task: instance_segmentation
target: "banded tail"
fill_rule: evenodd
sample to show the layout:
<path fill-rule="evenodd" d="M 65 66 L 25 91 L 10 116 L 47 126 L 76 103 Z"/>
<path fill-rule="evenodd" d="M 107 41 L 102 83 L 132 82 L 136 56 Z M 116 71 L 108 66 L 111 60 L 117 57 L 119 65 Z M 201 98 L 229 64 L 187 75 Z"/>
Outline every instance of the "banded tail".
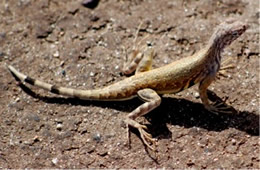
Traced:
<path fill-rule="evenodd" d="M 117 94 L 116 92 L 112 94 L 105 88 L 103 89 L 84 90 L 80 90 L 71 88 L 61 87 L 54 85 L 35 79 L 32 78 L 26 75 L 25 75 L 14 68 L 13 66 L 9 65 L 7 67 L 9 70 L 13 75 L 15 77 L 21 81 L 48 91 L 52 93 L 66 96 L 73 97 L 86 100 L 124 100 L 121 98 L 117 98 Z"/>

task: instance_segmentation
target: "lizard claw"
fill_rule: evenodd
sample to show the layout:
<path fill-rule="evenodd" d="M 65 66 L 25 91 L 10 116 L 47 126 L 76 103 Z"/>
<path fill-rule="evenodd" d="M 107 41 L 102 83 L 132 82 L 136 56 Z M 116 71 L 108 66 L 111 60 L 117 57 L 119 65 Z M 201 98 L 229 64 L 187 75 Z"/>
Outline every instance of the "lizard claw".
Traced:
<path fill-rule="evenodd" d="M 148 129 L 147 126 L 139 124 L 140 123 L 136 123 L 134 127 L 137 128 L 140 134 L 140 136 L 142 140 L 147 147 L 153 151 L 157 150 L 153 147 L 151 146 L 156 145 L 156 141 L 153 137 L 152 139 L 152 135 L 144 130 L 147 130 Z M 129 128 L 129 124 L 127 124 L 127 132 L 128 144 L 130 147 L 130 137 Z M 151 143 L 153 144 L 148 144 Z"/>
<path fill-rule="evenodd" d="M 224 105 L 224 103 L 215 103 L 215 104 L 207 106 L 206 109 L 211 112 L 215 114 L 222 113 L 227 113 L 229 114 L 234 112 L 231 110 L 233 108 L 227 105 Z"/>
<path fill-rule="evenodd" d="M 153 137 L 152 139 L 152 135 L 145 131 L 144 129 L 147 129 L 147 127 L 142 125 L 142 127 L 138 128 L 139 131 L 142 139 L 145 145 L 150 149 L 154 151 L 157 150 L 153 147 L 152 146 L 152 145 L 156 145 L 156 141 Z M 152 144 L 151 146 L 149 143 L 150 141 Z"/>

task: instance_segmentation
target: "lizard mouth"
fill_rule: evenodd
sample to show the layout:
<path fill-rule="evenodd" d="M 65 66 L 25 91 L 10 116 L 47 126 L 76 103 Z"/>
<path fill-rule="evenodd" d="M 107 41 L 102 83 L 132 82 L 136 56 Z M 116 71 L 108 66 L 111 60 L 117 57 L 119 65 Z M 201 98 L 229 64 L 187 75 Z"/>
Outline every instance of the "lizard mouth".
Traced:
<path fill-rule="evenodd" d="M 232 38 L 231 38 L 230 42 L 231 41 L 230 43 L 235 40 L 245 32 L 249 27 L 249 25 L 245 23 L 242 23 L 238 22 L 237 26 L 234 26 L 238 28 L 236 29 L 234 29 L 231 33 Z"/>
<path fill-rule="evenodd" d="M 239 29 L 232 34 L 239 36 L 243 34 L 249 27 L 249 25 L 247 24 L 243 24 L 240 29 Z"/>

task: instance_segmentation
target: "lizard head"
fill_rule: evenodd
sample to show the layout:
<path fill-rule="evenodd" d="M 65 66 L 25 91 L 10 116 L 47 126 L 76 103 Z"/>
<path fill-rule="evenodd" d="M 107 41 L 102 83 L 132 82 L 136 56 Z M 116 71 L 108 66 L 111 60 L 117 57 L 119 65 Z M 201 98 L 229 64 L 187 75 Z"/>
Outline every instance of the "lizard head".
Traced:
<path fill-rule="evenodd" d="M 248 25 L 247 24 L 240 21 L 236 21 L 232 19 L 230 20 L 228 20 L 220 24 L 216 29 L 211 39 L 217 46 L 217 47 L 222 49 L 229 45 L 240 36 L 248 29 Z"/>

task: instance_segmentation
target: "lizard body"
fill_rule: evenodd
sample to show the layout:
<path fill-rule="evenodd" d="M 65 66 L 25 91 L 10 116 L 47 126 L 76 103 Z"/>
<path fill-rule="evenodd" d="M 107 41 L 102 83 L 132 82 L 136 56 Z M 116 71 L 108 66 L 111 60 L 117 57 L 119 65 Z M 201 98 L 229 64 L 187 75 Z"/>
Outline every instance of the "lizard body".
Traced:
<path fill-rule="evenodd" d="M 135 51 L 133 56 L 128 62 L 128 66 L 124 67 L 123 72 L 128 74 L 136 70 L 136 74 L 121 81 L 100 89 L 86 90 L 80 90 L 52 85 L 29 77 L 18 71 L 13 66 L 8 66 L 8 68 L 15 77 L 27 83 L 40 87 L 53 93 L 88 100 L 103 100 L 108 101 L 127 100 L 137 96 L 146 103 L 143 104 L 127 115 L 125 122 L 129 125 L 138 129 L 143 141 L 149 148 L 153 149 L 149 143 L 154 141 L 150 134 L 145 131 L 146 126 L 139 124 L 135 119 L 140 116 L 144 115 L 160 105 L 161 99 L 158 94 L 177 93 L 194 85 L 199 83 L 199 89 L 200 97 L 206 109 L 213 112 L 218 112 L 220 109 L 210 105 L 208 99 L 206 91 L 208 87 L 215 78 L 217 73 L 220 68 L 221 60 L 221 53 L 225 47 L 232 43 L 236 39 L 245 32 L 248 27 L 247 24 L 237 21 L 226 21 L 218 26 L 208 43 L 206 47 L 202 49 L 198 52 L 191 56 L 180 59 L 162 67 L 150 70 L 152 58 L 154 54 L 152 50 L 147 50 L 147 54 L 143 55 Z"/>
<path fill-rule="evenodd" d="M 181 59 L 165 66 L 161 67 L 148 71 L 139 73 L 101 89 L 87 90 L 80 90 L 55 86 L 29 77 L 17 71 L 14 67 L 10 66 L 8 68 L 21 80 L 28 83 L 50 91 L 56 94 L 64 95 L 68 96 L 75 97 L 82 99 L 93 100 L 126 100 L 135 96 L 138 90 L 146 88 L 150 88 L 156 91 L 158 94 L 175 93 L 179 92 L 197 83 L 201 78 L 203 67 L 200 66 L 204 64 L 206 58 L 201 57 L 206 56 L 204 49 L 202 53 L 201 51 L 192 56 Z"/>

